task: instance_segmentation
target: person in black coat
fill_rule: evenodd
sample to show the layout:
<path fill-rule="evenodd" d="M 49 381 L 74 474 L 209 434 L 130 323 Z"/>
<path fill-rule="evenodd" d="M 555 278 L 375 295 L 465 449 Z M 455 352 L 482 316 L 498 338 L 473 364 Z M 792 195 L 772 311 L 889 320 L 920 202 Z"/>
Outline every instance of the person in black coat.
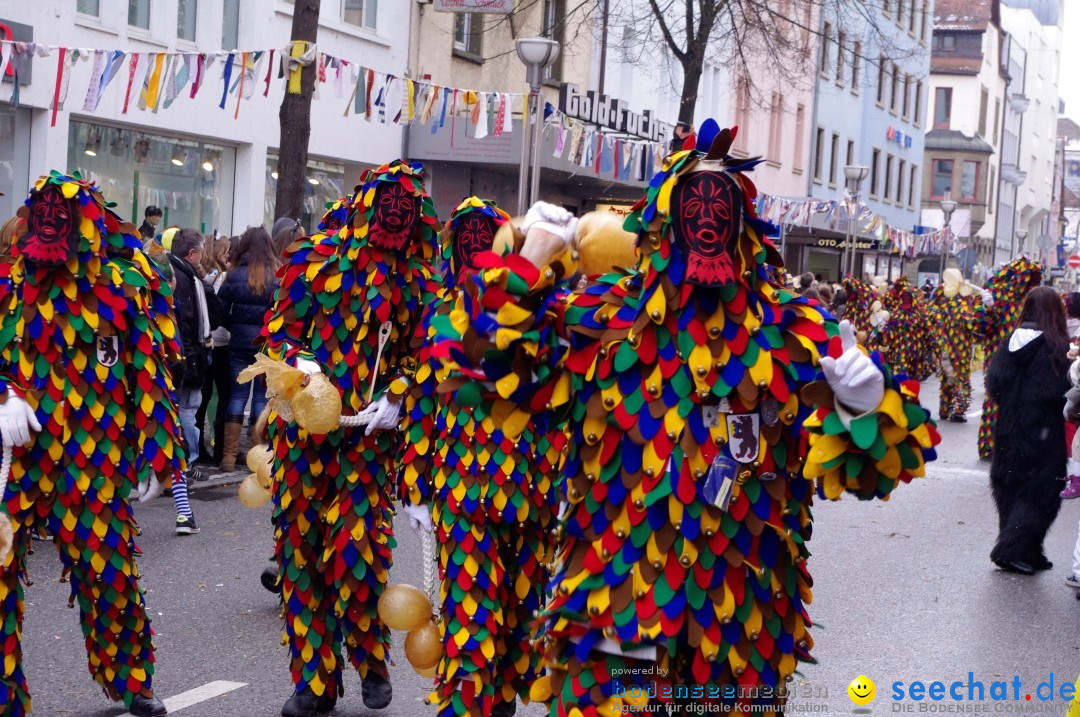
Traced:
<path fill-rule="evenodd" d="M 1066 470 L 1066 448 L 1062 413 L 1069 384 L 1067 355 L 1069 344 L 1062 302 L 1054 290 L 1046 286 L 1034 288 L 1027 296 L 1016 330 L 991 361 L 985 385 L 989 395 L 1000 407 L 990 474 L 992 494 L 999 514 L 999 534 L 991 555 L 992 561 L 1003 570 L 1027 575 L 1053 567 L 1043 552 L 1043 541 L 1060 508 L 1060 493 Z"/>
<path fill-rule="evenodd" d="M 269 234 L 262 226 L 248 228 L 241 237 L 232 267 L 218 293 L 224 309 L 223 319 L 225 327 L 229 330 L 229 362 L 232 381 L 225 421 L 224 446 L 221 468 L 228 471 L 234 470 L 244 418 L 244 413 L 250 394 L 251 402 L 251 419 L 252 425 L 267 403 L 265 381 L 261 376 L 250 384 L 239 384 L 237 378 L 240 372 L 254 362 L 266 312 L 270 307 L 277 284 L 275 273 L 279 264 Z"/>

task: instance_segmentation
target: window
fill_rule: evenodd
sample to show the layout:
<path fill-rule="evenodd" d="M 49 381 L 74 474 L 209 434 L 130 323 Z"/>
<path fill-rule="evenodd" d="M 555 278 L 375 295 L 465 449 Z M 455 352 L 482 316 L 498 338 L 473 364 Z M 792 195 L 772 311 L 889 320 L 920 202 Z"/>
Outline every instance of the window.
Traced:
<path fill-rule="evenodd" d="M 98 17 L 100 16 L 100 0 L 77 0 L 76 5 L 77 13 Z"/>
<path fill-rule="evenodd" d="M 803 140 L 805 125 L 805 108 L 803 104 L 798 104 L 796 109 L 795 130 L 795 136 L 793 166 L 796 171 L 801 172 L 803 168 L 802 158 L 804 147 Z"/>
<path fill-rule="evenodd" d="M 479 57 L 482 53 L 482 21 L 483 15 L 479 13 L 457 13 L 455 17 L 454 32 L 454 50 Z"/>
<path fill-rule="evenodd" d="M 240 9 L 240 0 L 224 0 L 222 28 L 222 49 L 227 50 L 233 50 L 238 48 L 239 43 Z"/>
<path fill-rule="evenodd" d="M 896 22 L 898 26 L 903 27 L 903 19 L 905 8 L 905 0 L 898 0 L 897 7 L 896 18 Z"/>
<path fill-rule="evenodd" d="M 984 86 L 981 90 L 979 113 L 979 136 L 985 138 L 987 135 L 987 127 L 986 127 L 988 112 L 988 91 Z"/>
<path fill-rule="evenodd" d="M 543 36 L 559 42 L 561 46 L 565 46 L 564 39 L 565 0 L 545 0 L 544 7 L 544 19 Z M 556 60 L 544 69 L 544 80 L 556 81 L 562 78 L 563 58 L 564 52 L 560 52 Z"/>
<path fill-rule="evenodd" d="M 917 80 L 914 98 L 914 104 L 913 121 L 916 126 L 921 126 L 922 122 L 922 117 L 921 113 L 922 107 L 921 97 L 922 97 L 923 84 L 922 80 Z"/>
<path fill-rule="evenodd" d="M 816 131 L 813 165 L 813 174 L 815 181 L 821 182 L 822 177 L 822 167 L 824 150 L 825 132 L 823 128 L 818 127 Z"/>
<path fill-rule="evenodd" d="M 903 202 L 903 184 L 906 172 L 906 161 L 901 158 L 898 162 L 895 199 L 897 206 L 902 206 Z"/>
<path fill-rule="evenodd" d="M 893 173 L 894 159 L 893 155 L 889 154 L 886 156 L 884 186 L 883 199 L 887 201 L 891 201 L 891 189 L 893 185 Z"/>
<path fill-rule="evenodd" d="M 852 140 L 848 140 L 847 144 L 846 157 L 846 165 L 850 166 L 854 165 L 855 157 L 855 142 Z"/>
<path fill-rule="evenodd" d="M 740 76 L 737 82 L 736 95 L 736 123 L 740 130 L 737 135 L 734 142 L 734 150 L 743 153 L 747 152 L 748 146 L 750 124 L 751 86 L 750 80 L 745 76 Z M 745 126 L 747 133 L 742 131 Z"/>
<path fill-rule="evenodd" d="M 887 64 L 884 55 L 879 56 L 878 73 L 877 103 L 883 106 L 884 104 Z"/>
<path fill-rule="evenodd" d="M 994 197 L 996 185 L 995 182 L 996 177 L 995 168 L 992 164 L 990 167 L 989 182 L 987 188 L 987 200 L 986 204 L 987 208 L 987 213 L 993 214 L 994 210 Z"/>
<path fill-rule="evenodd" d="M 882 9 L 883 13 L 887 14 L 891 14 L 891 0 L 882 0 Z"/>
<path fill-rule="evenodd" d="M 838 30 L 837 40 L 836 81 L 838 85 L 842 85 L 844 80 L 844 49 L 846 37 L 844 33 Z"/>
<path fill-rule="evenodd" d="M 780 164 L 782 134 L 782 126 L 783 98 L 780 92 L 773 92 L 770 108 L 768 161 L 775 164 Z"/>
<path fill-rule="evenodd" d="M 938 87 L 935 92 L 934 128 L 949 128 L 951 117 L 952 88 Z"/>
<path fill-rule="evenodd" d="M 177 38 L 195 43 L 196 37 L 197 9 L 197 0 L 178 0 L 177 29 Z"/>
<path fill-rule="evenodd" d="M 960 194 L 960 199 L 971 201 L 975 201 L 979 168 L 979 161 L 965 160 L 962 167 Z"/>
<path fill-rule="evenodd" d="M 897 65 L 894 62 L 892 66 L 891 81 L 890 110 L 893 114 L 897 114 L 897 106 L 900 95 L 899 89 L 900 79 L 900 71 Z"/>
<path fill-rule="evenodd" d="M 345 23 L 356 26 L 375 30 L 377 26 L 376 22 L 377 16 L 378 0 L 342 0 L 342 18 Z"/>
<path fill-rule="evenodd" d="M 830 156 L 829 185 L 836 185 L 837 179 L 837 172 L 838 164 L 840 139 L 838 134 L 833 133 L 831 139 Z"/>
<path fill-rule="evenodd" d="M 956 50 L 956 35 L 954 34 L 937 32 L 932 36 L 932 50 L 937 51 L 951 52 Z"/>
<path fill-rule="evenodd" d="M 928 5 L 929 0 L 923 0 L 922 3 L 920 13 L 920 25 L 919 38 L 924 41 L 925 41 L 927 34 L 927 27 Z"/>
<path fill-rule="evenodd" d="M 146 30 L 149 30 L 150 18 L 150 10 L 151 0 L 128 0 L 128 25 Z"/>
<path fill-rule="evenodd" d="M 902 106 L 902 115 L 904 119 L 908 119 L 910 115 L 909 113 L 910 105 L 910 96 L 913 79 L 911 75 L 907 74 L 904 80 Z"/>
<path fill-rule="evenodd" d="M 827 77 L 830 63 L 830 52 L 829 47 L 832 34 L 832 27 L 829 22 L 825 22 L 823 29 L 821 49 L 821 54 L 819 64 L 819 68 L 822 76 Z"/>
<path fill-rule="evenodd" d="M 908 18 L 908 32 L 914 34 L 916 26 L 916 5 L 918 4 L 918 0 L 912 0 L 910 8 L 910 12 Z"/>
<path fill-rule="evenodd" d="M 861 56 L 861 42 L 854 42 L 853 49 L 851 69 L 852 80 L 851 85 L 853 91 L 858 91 L 860 84 Z"/>
<path fill-rule="evenodd" d="M 870 193 L 872 197 L 877 197 L 879 192 L 879 178 L 880 156 L 880 150 L 874 149 L 872 153 L 872 158 L 870 174 Z"/>
<path fill-rule="evenodd" d="M 941 199 L 951 192 L 953 167 L 953 160 L 937 159 L 932 160 L 932 176 L 931 199 Z"/>
<path fill-rule="evenodd" d="M 910 169 L 910 176 L 908 188 L 908 206 L 913 208 L 915 205 L 915 191 L 917 186 L 918 176 L 918 166 L 913 164 Z"/>

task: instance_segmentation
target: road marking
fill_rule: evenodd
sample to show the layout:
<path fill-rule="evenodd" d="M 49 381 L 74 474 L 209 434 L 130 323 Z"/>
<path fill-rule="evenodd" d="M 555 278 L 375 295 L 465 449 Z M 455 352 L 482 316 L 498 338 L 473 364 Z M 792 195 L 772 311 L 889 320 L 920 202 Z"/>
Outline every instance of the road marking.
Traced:
<path fill-rule="evenodd" d="M 169 713 L 173 713 L 194 705 L 225 694 L 248 685 L 243 683 L 220 680 L 208 683 L 196 688 L 162 700 Z M 129 713 L 124 713 L 118 717 L 134 717 Z"/>

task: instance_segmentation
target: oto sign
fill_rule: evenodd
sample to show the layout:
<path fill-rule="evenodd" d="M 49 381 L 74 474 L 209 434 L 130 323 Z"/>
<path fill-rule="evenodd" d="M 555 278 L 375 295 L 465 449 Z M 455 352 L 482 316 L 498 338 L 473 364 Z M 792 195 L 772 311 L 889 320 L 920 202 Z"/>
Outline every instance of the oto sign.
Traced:
<path fill-rule="evenodd" d="M 1069 267 L 1075 269 L 1080 269 L 1080 255 L 1074 254 L 1068 258 L 1067 262 Z"/>

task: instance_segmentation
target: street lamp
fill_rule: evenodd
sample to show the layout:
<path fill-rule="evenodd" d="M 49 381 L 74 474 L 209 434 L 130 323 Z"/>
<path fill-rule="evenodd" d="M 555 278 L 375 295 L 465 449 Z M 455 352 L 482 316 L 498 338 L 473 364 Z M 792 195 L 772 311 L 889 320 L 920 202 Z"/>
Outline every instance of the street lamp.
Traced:
<path fill-rule="evenodd" d="M 535 123 L 533 130 L 531 154 L 529 150 L 528 112 L 523 113 L 523 123 L 522 152 L 518 193 L 519 191 L 518 214 L 523 215 L 531 204 L 538 199 L 539 189 L 541 138 L 543 119 L 540 90 L 544 69 L 552 63 L 559 55 L 560 47 L 558 42 L 542 37 L 521 38 L 516 41 L 517 55 L 527 68 L 527 80 L 530 86 L 529 102 L 534 107 Z M 531 185 L 528 180 L 530 164 L 532 168 Z"/>
<path fill-rule="evenodd" d="M 1028 235 L 1028 231 L 1025 229 L 1018 229 L 1015 231 L 1015 235 L 1019 242 L 1019 253 L 1024 252 L 1024 243 Z M 1018 252 L 1013 251 L 1014 258 Z"/>
<path fill-rule="evenodd" d="M 957 207 L 957 202 L 949 198 L 945 198 L 939 203 L 944 215 L 944 233 L 942 237 L 942 242 L 940 268 L 941 284 L 943 284 L 943 273 L 946 267 L 946 262 L 948 241 L 951 237 L 951 218 Z"/>
<path fill-rule="evenodd" d="M 841 275 L 846 271 L 849 275 L 854 273 L 858 217 L 860 188 L 870 171 L 868 167 L 857 165 L 849 165 L 844 167 L 844 171 L 849 197 L 847 231 L 847 235 L 842 256 Z"/>

